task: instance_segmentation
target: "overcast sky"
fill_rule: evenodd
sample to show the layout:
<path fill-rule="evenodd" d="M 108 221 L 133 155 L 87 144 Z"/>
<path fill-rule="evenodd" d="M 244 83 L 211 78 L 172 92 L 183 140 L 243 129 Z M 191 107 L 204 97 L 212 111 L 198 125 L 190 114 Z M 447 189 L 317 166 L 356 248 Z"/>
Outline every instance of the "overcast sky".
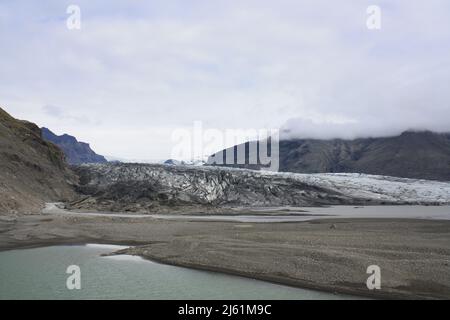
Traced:
<path fill-rule="evenodd" d="M 450 0 L 363 1 L 240 0 L 80 1 L 10 1 L 0 0 L 0 105 L 13 115 L 50 128 L 57 134 L 68 133 L 90 143 L 97 153 L 132 159 L 164 159 L 169 157 L 173 146 L 171 135 L 178 128 L 191 128 L 196 120 L 202 120 L 204 128 L 230 129 L 237 128 L 285 128 L 294 136 L 329 138 L 395 134 L 407 129 L 429 129 L 439 131 L 450 131 Z M 67 30 L 67 6 L 76 3 L 81 9 L 81 30 Z M 381 8 L 381 30 L 368 30 L 366 8 L 373 3 Z"/>

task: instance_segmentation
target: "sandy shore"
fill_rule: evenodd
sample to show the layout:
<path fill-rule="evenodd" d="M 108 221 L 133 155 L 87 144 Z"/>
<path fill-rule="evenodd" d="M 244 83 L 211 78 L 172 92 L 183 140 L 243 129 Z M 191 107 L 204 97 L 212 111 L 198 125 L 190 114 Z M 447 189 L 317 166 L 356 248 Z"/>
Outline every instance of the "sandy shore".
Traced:
<path fill-rule="evenodd" d="M 0 250 L 49 245 L 95 243 L 130 245 L 124 252 L 161 262 L 175 265 L 234 274 L 300 287 L 379 298 L 431 298 L 450 299 L 450 221 L 435 220 L 379 219 L 326 219 L 291 223 L 254 223 L 183 221 L 125 217 L 74 216 L 56 213 L 13 217 L 0 216 Z M 381 290 L 368 290 L 366 286 L 366 268 L 373 263 L 381 267 Z"/>

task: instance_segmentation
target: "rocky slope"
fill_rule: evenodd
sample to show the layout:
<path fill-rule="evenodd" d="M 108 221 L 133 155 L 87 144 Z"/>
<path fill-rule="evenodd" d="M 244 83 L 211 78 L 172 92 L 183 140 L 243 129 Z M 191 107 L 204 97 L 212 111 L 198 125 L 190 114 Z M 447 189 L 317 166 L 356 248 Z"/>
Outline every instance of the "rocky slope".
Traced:
<path fill-rule="evenodd" d="M 67 168 L 62 151 L 54 145 L 45 141 L 41 137 L 41 131 L 35 124 L 25 121 L 17 120 L 0 108 L 0 214 L 38 212 L 46 201 L 69 200 L 73 198 L 74 194 L 72 185 L 76 179 L 72 172 Z"/>
<path fill-rule="evenodd" d="M 280 171 L 286 172 L 309 173 L 361 173 L 419 179 L 450 181 L 450 134 L 443 134 L 427 131 L 419 132 L 407 131 L 398 136 L 379 138 L 364 138 L 352 140 L 344 140 L 340 139 L 328 140 L 303 139 L 283 140 L 279 142 L 279 157 Z M 236 167 L 258 168 L 260 166 L 242 165 L 232 165 Z M 247 142 L 246 160 L 248 164 L 248 144 Z M 222 150 L 217 155 L 221 154 Z"/>
<path fill-rule="evenodd" d="M 66 155 L 66 159 L 69 164 L 75 165 L 85 163 L 105 163 L 108 161 L 102 156 L 97 154 L 91 149 L 89 144 L 82 142 L 77 141 L 75 137 L 66 134 L 59 136 L 55 134 L 47 128 L 43 127 L 42 129 L 42 135 L 45 140 L 57 145 L 64 153 Z"/>
<path fill-rule="evenodd" d="M 87 210 L 147 212 L 187 212 L 209 210 L 218 212 L 231 206 L 242 207 L 307 206 L 341 204 L 400 204 L 407 203 L 446 204 L 450 203 L 450 185 L 445 183 L 405 179 L 394 179 L 387 177 L 360 175 L 308 175 L 285 173 L 273 173 L 217 167 L 202 167 L 137 164 L 92 164 L 79 166 L 74 169 L 80 177 L 79 192 L 86 196 L 81 200 L 70 204 L 69 208 Z"/>

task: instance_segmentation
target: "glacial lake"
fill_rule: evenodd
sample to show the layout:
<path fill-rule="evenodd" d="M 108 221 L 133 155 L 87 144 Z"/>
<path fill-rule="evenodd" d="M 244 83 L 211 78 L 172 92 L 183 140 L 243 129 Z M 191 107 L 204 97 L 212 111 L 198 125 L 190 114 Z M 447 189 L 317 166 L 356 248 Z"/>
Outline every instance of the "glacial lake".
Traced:
<path fill-rule="evenodd" d="M 100 255 L 124 248 L 118 246 L 96 245 L 78 246 L 56 246 L 8 251 L 0 252 L 0 299 L 175 299 L 296 299 L 300 300 L 313 299 L 352 299 L 352 297 L 290 287 L 246 278 L 155 263 L 138 257 L 124 255 L 107 257 Z M 66 286 L 67 279 L 70 275 L 65 272 L 70 265 L 76 265 L 80 267 L 81 290 L 69 290 Z"/>

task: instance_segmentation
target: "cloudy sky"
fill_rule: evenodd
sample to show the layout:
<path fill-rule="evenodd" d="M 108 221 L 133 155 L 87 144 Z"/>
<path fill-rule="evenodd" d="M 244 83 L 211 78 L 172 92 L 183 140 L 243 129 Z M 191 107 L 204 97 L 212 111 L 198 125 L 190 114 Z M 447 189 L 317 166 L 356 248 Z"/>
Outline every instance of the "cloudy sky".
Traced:
<path fill-rule="evenodd" d="M 192 128 L 194 121 L 201 120 L 204 128 L 235 129 L 284 128 L 293 136 L 329 138 L 395 134 L 407 129 L 427 129 L 450 132 L 450 0 L 331 1 L 315 0 L 217 0 L 101 1 L 97 0 L 13 1 L 0 0 L 0 105 L 16 117 L 29 120 L 48 127 L 58 134 L 69 133 L 90 144 L 98 153 L 132 159 L 164 159 L 169 157 L 173 148 L 172 132 L 181 128 Z M 66 9 L 72 3 L 81 8 L 81 30 L 68 30 Z M 366 25 L 368 6 L 374 4 L 381 8 L 381 30 L 369 30 Z"/>

